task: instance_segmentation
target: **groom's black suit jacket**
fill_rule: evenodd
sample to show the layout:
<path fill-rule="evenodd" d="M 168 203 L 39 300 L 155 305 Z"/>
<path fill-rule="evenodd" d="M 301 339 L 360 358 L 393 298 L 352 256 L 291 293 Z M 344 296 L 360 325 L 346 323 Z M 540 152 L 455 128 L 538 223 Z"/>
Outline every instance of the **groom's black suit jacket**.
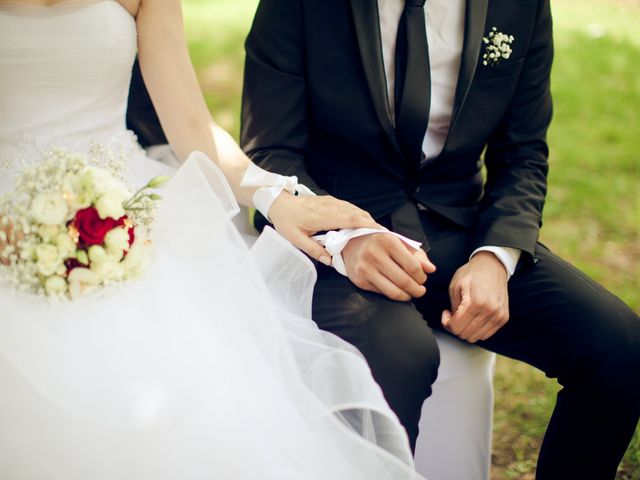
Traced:
<path fill-rule="evenodd" d="M 144 83 L 138 61 L 136 60 L 133 66 L 128 101 L 126 121 L 128 128 L 136 133 L 139 143 L 144 147 L 161 144 L 166 144 L 167 140 L 149 94 Z"/>
<path fill-rule="evenodd" d="M 388 102 L 376 0 L 261 0 L 246 46 L 246 60 L 241 143 L 252 159 L 266 169 L 295 176 L 312 188 L 355 203 L 379 219 L 412 201 L 423 205 L 470 231 L 469 251 L 484 245 L 514 247 L 534 255 L 546 190 L 548 149 L 545 137 L 552 110 L 549 81 L 553 52 L 549 0 L 467 0 L 463 53 L 450 131 L 441 155 L 421 167 L 419 159 L 404 157 L 398 144 Z M 483 65 L 484 38 L 492 28 L 514 37 L 511 57 L 492 67 Z M 487 177 L 483 181 L 483 150 Z"/>

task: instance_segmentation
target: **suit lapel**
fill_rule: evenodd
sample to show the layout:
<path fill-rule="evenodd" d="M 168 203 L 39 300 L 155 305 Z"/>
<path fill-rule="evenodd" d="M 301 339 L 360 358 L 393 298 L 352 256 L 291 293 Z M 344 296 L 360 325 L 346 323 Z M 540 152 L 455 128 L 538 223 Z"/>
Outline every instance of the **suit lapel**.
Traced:
<path fill-rule="evenodd" d="M 470 89 L 471 83 L 477 67 L 483 39 L 489 0 L 466 0 L 466 11 L 465 22 L 464 43 L 458 84 L 456 90 L 450 132 L 453 128 Z"/>
<path fill-rule="evenodd" d="M 379 15 L 376 0 L 350 0 L 352 9 L 356 33 L 361 59 L 375 110 L 380 123 L 399 155 L 404 158 L 396 137 L 389 104 L 381 41 Z M 466 0 L 466 7 L 464 41 L 458 84 L 456 90 L 452 115 L 450 133 L 453 129 L 470 89 L 471 85 L 478 63 L 484 32 L 488 8 L 489 0 Z"/>
<path fill-rule="evenodd" d="M 376 0 L 351 0 L 351 4 L 360 55 L 376 114 L 385 132 L 400 155 L 402 154 L 396 137 L 389 104 L 386 78 L 382 53 L 382 47 L 379 16 Z"/>

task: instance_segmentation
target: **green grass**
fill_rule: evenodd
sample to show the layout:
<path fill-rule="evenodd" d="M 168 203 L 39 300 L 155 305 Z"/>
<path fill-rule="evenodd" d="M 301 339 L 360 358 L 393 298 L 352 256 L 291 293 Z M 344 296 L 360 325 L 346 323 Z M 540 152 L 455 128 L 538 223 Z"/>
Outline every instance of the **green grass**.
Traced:
<path fill-rule="evenodd" d="M 541 239 L 555 251 L 616 293 L 636 311 L 640 312 L 640 67 L 640 37 L 636 34 L 640 10 L 640 0 L 554 0 L 556 58 L 552 77 L 556 116 L 548 136 L 551 148 L 549 190 Z M 184 6 L 189 46 L 208 104 L 219 123 L 237 136 L 238 131 L 244 43 L 258 0 L 185 0 Z M 558 385 L 530 367 L 507 359 L 499 359 L 496 380 L 496 397 L 494 437 L 494 479 L 533 479 L 537 452 L 558 391 Z M 638 431 L 619 472 L 618 479 L 640 480 L 640 435 Z"/>
<path fill-rule="evenodd" d="M 542 239 L 594 278 L 615 292 L 636 310 L 640 311 L 640 164 L 638 157 L 640 147 L 640 38 L 632 33 L 640 16 L 640 5 L 637 1 L 621 7 L 609 2 L 589 2 L 559 1 L 554 3 L 556 56 L 552 79 L 555 102 L 555 117 L 549 136 L 552 153 L 549 194 Z"/>
<path fill-rule="evenodd" d="M 244 56 L 244 40 L 250 26 L 257 4 L 257 0 L 217 0 L 213 2 L 209 0 L 185 0 L 183 4 L 186 33 L 192 58 L 209 107 L 218 123 L 237 137 L 239 132 L 240 102 Z"/>

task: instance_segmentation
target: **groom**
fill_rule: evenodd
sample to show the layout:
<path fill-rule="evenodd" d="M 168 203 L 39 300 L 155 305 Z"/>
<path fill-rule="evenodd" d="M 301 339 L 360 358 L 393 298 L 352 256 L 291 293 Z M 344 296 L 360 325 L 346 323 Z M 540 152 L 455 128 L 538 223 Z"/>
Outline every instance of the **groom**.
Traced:
<path fill-rule="evenodd" d="M 431 329 L 442 329 L 464 340 L 537 367 L 563 385 L 540 452 L 537 478 L 613 479 L 640 416 L 640 318 L 620 300 L 537 242 L 545 198 L 548 153 L 546 134 L 552 111 L 549 78 L 553 55 L 550 0 L 427 0 L 304 0 L 261 0 L 246 46 L 242 139 L 244 150 L 262 167 L 297 178 L 319 193 L 328 193 L 366 208 L 384 227 L 422 242 L 423 254 L 386 232 L 352 238 L 342 252 L 345 274 L 319 264 L 313 316 L 317 324 L 356 345 L 368 359 L 374 375 L 415 445 L 421 408 L 437 375 L 439 354 Z"/>

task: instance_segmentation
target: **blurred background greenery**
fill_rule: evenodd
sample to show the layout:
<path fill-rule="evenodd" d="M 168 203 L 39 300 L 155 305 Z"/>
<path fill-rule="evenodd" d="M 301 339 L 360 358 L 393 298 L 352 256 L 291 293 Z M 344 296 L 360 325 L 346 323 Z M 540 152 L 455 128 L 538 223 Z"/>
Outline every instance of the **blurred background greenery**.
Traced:
<path fill-rule="evenodd" d="M 549 190 L 541 239 L 556 252 L 576 265 L 618 295 L 640 313 L 640 106 L 640 0 L 553 0 L 552 7 L 554 16 L 556 56 L 552 77 L 556 116 L 548 136 L 551 148 Z M 190 51 L 209 106 L 218 122 L 238 137 L 240 95 L 244 56 L 243 43 L 257 5 L 257 0 L 184 0 L 184 12 Z M 492 479 L 533 479 L 537 452 L 559 387 L 557 383 L 526 365 L 506 359 L 499 359 L 495 383 L 496 396 Z M 640 480 L 640 433 L 639 429 L 618 473 L 618 479 Z"/>

